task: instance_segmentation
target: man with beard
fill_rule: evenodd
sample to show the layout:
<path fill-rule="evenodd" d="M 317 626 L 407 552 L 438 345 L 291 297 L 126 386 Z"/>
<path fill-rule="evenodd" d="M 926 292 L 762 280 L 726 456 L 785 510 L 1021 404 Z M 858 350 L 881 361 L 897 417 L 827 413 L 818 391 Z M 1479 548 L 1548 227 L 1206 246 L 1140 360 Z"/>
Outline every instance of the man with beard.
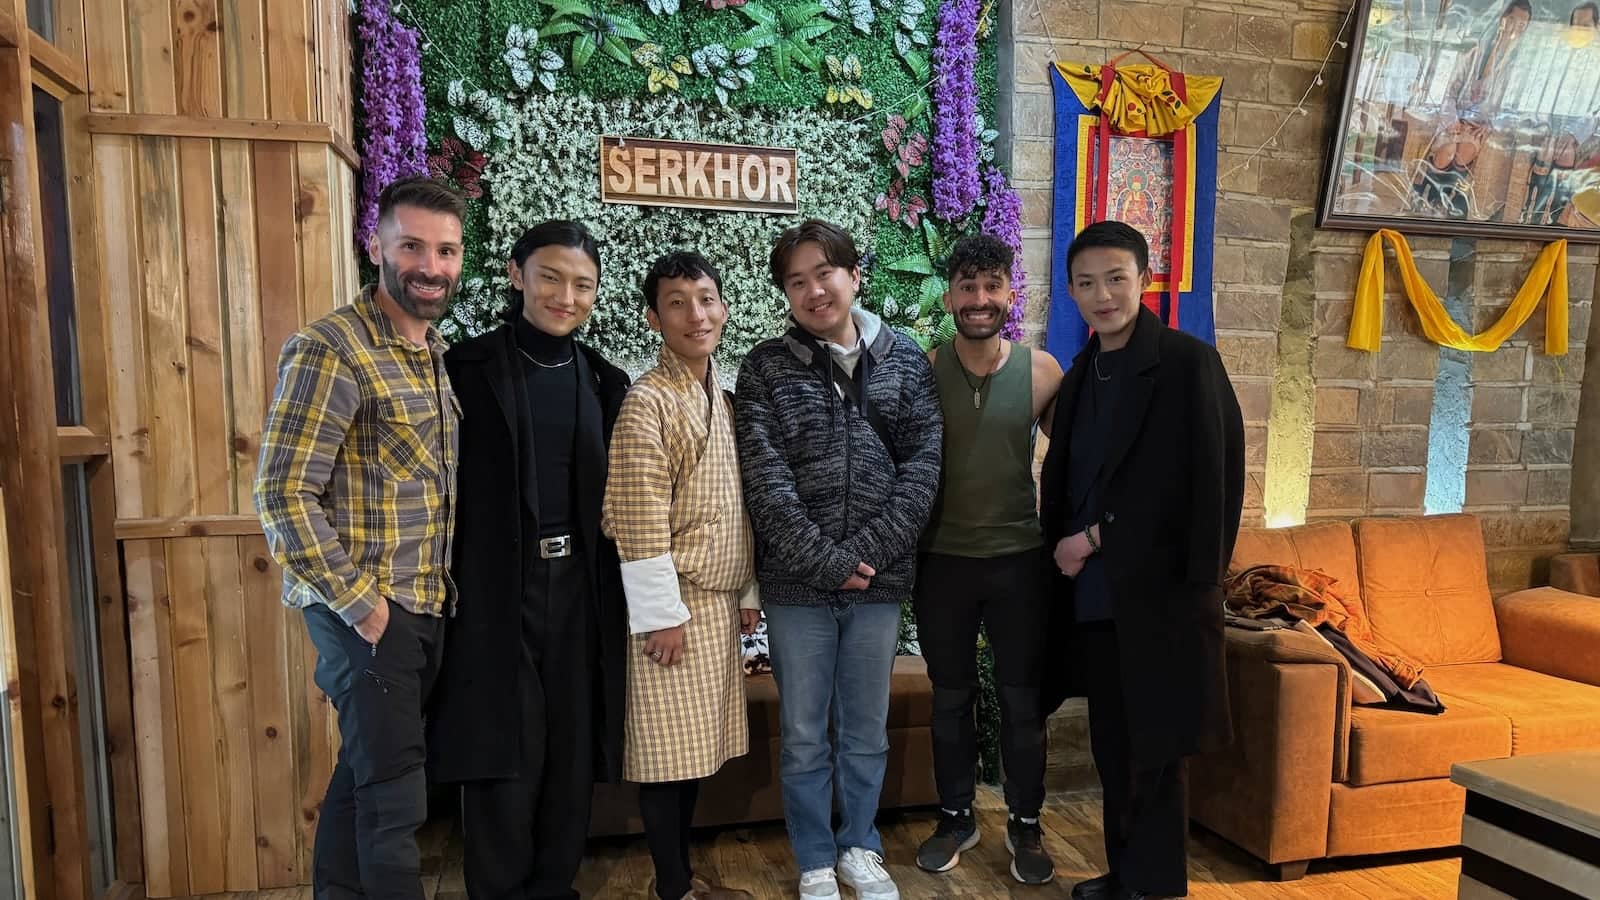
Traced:
<path fill-rule="evenodd" d="M 309 324 L 286 342 L 280 355 L 278 382 L 264 428 L 254 497 L 267 540 L 284 573 L 284 603 L 304 610 L 309 635 L 318 655 L 314 680 L 337 710 L 342 747 L 321 808 L 313 855 L 313 885 L 318 900 L 369 898 L 421 900 L 420 861 L 415 833 L 426 817 L 423 705 L 439 669 L 447 612 L 457 603 L 447 571 L 451 552 L 459 412 L 444 367 L 445 344 L 431 324 L 443 314 L 461 278 L 464 201 L 453 189 L 427 178 L 406 178 L 390 184 L 380 195 L 378 224 L 368 250 L 382 277 L 348 305 Z"/>
<path fill-rule="evenodd" d="M 935 832 L 918 848 L 917 865 L 933 873 L 951 870 L 980 837 L 972 813 L 977 753 L 974 707 L 978 686 L 976 651 L 980 624 L 985 628 L 994 657 L 1001 712 L 1001 744 L 1009 817 L 1006 838 L 1013 878 L 1025 884 L 1044 884 L 1053 878 L 1053 863 L 1043 848 L 1039 817 L 1044 799 L 1045 731 L 1039 703 L 1048 609 L 1044 541 L 1037 514 L 1032 462 L 1035 426 L 1049 434 L 1050 408 L 1063 374 L 1054 357 L 999 337 L 1016 298 L 1009 279 L 1014 251 L 993 236 L 983 234 L 961 239 L 950 253 L 945 307 L 955 318 L 957 334 L 952 344 L 929 351 L 945 423 L 940 495 L 925 533 L 914 603 L 919 641 L 933 687 L 932 722 L 935 774 L 943 811 Z"/>
<path fill-rule="evenodd" d="M 578 898 L 572 887 L 582 858 L 594 781 L 620 779 L 628 623 L 616 545 L 600 531 L 609 441 L 629 381 L 623 372 L 574 338 L 595 304 L 602 266 L 596 241 L 579 222 L 547 221 L 530 229 L 513 245 L 507 271 L 513 289 L 505 325 L 453 347 L 446 360 L 464 415 L 456 552 L 452 569 L 463 599 L 429 715 L 431 773 L 436 782 L 460 784 L 466 886 L 473 900 Z"/>

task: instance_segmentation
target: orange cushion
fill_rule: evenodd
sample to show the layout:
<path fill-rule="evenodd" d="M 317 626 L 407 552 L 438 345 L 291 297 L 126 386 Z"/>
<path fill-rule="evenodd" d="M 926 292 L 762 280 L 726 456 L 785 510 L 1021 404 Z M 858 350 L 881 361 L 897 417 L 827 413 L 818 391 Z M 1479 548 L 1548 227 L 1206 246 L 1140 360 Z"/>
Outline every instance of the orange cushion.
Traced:
<path fill-rule="evenodd" d="M 1366 518 L 1356 520 L 1353 527 L 1359 562 L 1363 601 L 1373 630 L 1426 666 L 1500 661 L 1501 647 L 1488 581 L 1482 533 L 1478 520 L 1469 514 L 1420 517 Z"/>
<path fill-rule="evenodd" d="M 1352 707 L 1348 784 L 1356 786 L 1448 777 L 1452 763 L 1511 756 L 1511 720 L 1504 714 L 1456 696 L 1440 695 L 1446 710 L 1438 716 L 1369 706 Z"/>
<path fill-rule="evenodd" d="M 1581 749 L 1600 749 L 1600 687 L 1565 680 L 1506 664 L 1473 664 L 1430 668 L 1424 676 L 1438 694 L 1462 698 L 1505 715 L 1511 721 L 1511 753 L 1520 755 Z"/>
<path fill-rule="evenodd" d="M 1361 595 L 1356 550 L 1349 523 L 1331 520 L 1288 528 L 1242 528 L 1238 535 L 1229 569 L 1231 575 L 1255 565 L 1273 564 L 1322 571 L 1336 580 L 1352 612 L 1361 613 L 1363 603 Z"/>

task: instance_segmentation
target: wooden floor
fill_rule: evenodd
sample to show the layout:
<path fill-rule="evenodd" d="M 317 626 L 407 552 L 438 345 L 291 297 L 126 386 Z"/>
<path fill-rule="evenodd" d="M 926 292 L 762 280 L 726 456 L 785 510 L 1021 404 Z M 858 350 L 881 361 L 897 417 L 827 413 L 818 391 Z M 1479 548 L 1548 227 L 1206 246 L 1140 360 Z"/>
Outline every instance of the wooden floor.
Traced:
<path fill-rule="evenodd" d="M 1103 871 L 1104 857 L 1099 828 L 1099 799 L 1093 794 L 1050 798 L 1044 815 L 1045 847 L 1056 863 L 1057 879 L 1044 887 L 1019 886 L 1008 874 L 1009 856 L 1003 847 L 1004 805 L 996 791 L 980 790 L 978 812 L 982 844 L 964 855 L 958 868 L 941 875 L 924 874 L 914 864 L 915 846 L 931 832 L 935 816 L 931 811 L 891 815 L 882 824 L 889 868 L 905 900 L 933 900 L 937 898 L 1015 898 L 1021 900 L 1066 900 L 1074 883 Z M 1460 858 L 1442 852 L 1318 863 L 1302 881 L 1281 884 L 1264 881 L 1264 871 L 1245 854 L 1215 836 L 1196 830 L 1191 841 L 1191 898 L 1198 900 L 1253 900 L 1269 898 L 1303 898 L 1319 900 L 1448 900 L 1455 897 Z M 693 853 L 697 872 L 718 874 L 726 884 L 751 891 L 760 900 L 793 900 L 797 877 L 781 823 L 752 828 L 723 830 L 701 836 Z M 643 839 L 594 843 L 576 885 L 586 900 L 650 900 L 652 869 Z M 422 837 L 429 900 L 465 900 L 458 833 L 448 821 L 429 825 Z M 238 900 L 311 900 L 310 888 L 219 896 Z"/>

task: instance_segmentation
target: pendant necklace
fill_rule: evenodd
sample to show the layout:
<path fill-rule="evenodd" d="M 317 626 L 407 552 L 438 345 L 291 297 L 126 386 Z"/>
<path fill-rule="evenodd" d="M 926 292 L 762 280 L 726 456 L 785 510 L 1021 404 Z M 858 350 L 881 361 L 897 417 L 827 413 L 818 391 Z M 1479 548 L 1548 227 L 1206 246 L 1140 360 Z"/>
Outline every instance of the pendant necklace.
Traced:
<path fill-rule="evenodd" d="M 964 380 L 973 393 L 973 403 L 974 409 L 981 409 L 982 392 L 987 386 L 994 372 L 994 365 L 998 362 L 1005 345 L 1001 344 L 994 361 L 989 367 L 977 385 L 973 384 L 966 368 L 957 352 L 957 364 Z"/>

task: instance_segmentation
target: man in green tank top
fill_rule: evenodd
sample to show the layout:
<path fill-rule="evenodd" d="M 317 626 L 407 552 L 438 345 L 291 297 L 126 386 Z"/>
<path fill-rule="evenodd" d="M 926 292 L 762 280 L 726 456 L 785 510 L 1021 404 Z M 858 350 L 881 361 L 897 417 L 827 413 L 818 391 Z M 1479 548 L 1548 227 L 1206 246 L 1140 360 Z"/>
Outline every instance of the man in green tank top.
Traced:
<path fill-rule="evenodd" d="M 1012 854 L 1011 874 L 1022 884 L 1043 884 L 1053 878 L 1053 863 L 1043 849 L 1038 819 L 1044 798 L 1045 734 L 1040 698 L 1047 620 L 1048 560 L 1037 512 L 1032 462 L 1035 428 L 1048 434 L 1050 410 L 1062 378 L 1062 367 L 1048 354 L 999 337 L 1016 297 L 1010 279 L 1013 250 L 991 235 L 977 235 L 958 241 L 949 257 L 945 305 L 957 322 L 955 340 L 930 352 L 945 422 L 940 494 L 922 541 L 922 554 L 914 596 L 919 641 L 933 687 L 932 733 L 936 780 L 943 812 L 935 832 L 919 848 L 917 864 L 927 871 L 946 872 L 980 839 L 972 812 L 977 756 L 974 705 L 978 685 L 977 646 L 980 624 L 984 626 L 994 655 L 1001 710 L 1001 748 L 1009 812 L 1006 845 Z"/>

